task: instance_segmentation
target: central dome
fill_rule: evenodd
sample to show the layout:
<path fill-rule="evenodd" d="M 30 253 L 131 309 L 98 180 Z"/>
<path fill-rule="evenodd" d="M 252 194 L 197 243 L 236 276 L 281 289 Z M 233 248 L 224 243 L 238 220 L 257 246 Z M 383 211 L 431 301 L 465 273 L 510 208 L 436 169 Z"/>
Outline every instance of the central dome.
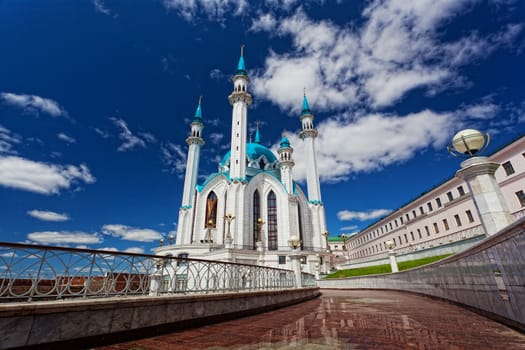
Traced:
<path fill-rule="evenodd" d="M 246 153 L 247 159 L 249 163 L 253 161 L 260 161 L 264 157 L 266 163 L 274 163 L 277 159 L 273 152 L 269 149 L 263 145 L 258 143 L 247 143 L 246 148 Z M 219 166 L 229 166 L 230 159 L 231 155 L 231 151 L 228 151 L 222 159 Z"/>

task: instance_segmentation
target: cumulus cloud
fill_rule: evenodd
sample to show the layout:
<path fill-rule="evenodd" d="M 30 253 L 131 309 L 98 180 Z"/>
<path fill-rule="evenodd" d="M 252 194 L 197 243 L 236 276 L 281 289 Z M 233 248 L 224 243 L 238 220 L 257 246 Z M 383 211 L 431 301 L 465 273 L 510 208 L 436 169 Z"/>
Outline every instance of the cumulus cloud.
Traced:
<path fill-rule="evenodd" d="M 110 9 L 108 8 L 107 7 L 104 1 L 105 0 L 92 0 L 92 2 L 96 11 L 105 15 L 111 16 L 112 14 Z"/>
<path fill-rule="evenodd" d="M 472 0 L 376 0 L 368 3 L 362 14 L 363 23 L 358 26 L 339 26 L 328 20 L 315 20 L 309 17 L 300 9 L 292 15 L 275 18 L 271 13 L 259 16 L 252 21 L 252 30 L 266 30 L 272 35 L 292 38 L 292 48 L 285 53 L 270 52 L 265 62 L 264 68 L 258 71 L 253 78 L 254 93 L 271 101 L 285 111 L 297 112 L 300 107 L 300 94 L 305 86 L 309 95 L 319 111 L 338 110 L 355 107 L 379 109 L 392 105 L 414 89 L 421 88 L 434 92 L 463 80 L 459 68 L 483 58 L 494 52 L 497 48 L 510 45 L 522 30 L 522 25 L 509 25 L 498 32 L 481 35 L 474 30 L 452 41 L 443 41 L 439 35 L 444 26 L 457 14 L 469 10 Z"/>
<path fill-rule="evenodd" d="M 43 244 L 95 244 L 100 243 L 104 240 L 97 234 L 93 234 L 77 231 L 41 231 L 43 232 L 38 232 L 28 233 L 27 238 L 32 241 Z"/>
<path fill-rule="evenodd" d="M 109 119 L 120 129 L 119 138 L 122 142 L 120 146 L 118 147 L 118 151 L 123 152 L 139 147 L 146 148 L 147 142 L 152 143 L 157 141 L 154 136 L 148 133 L 140 133 L 140 137 L 132 133 L 127 124 L 123 119 L 113 117 Z"/>
<path fill-rule="evenodd" d="M 58 133 L 57 136 L 59 139 L 64 141 L 68 143 L 76 143 L 76 139 L 67 135 L 68 134 L 62 133 Z"/>
<path fill-rule="evenodd" d="M 209 75 L 211 79 L 219 81 L 224 79 L 227 75 L 223 73 L 220 69 L 215 68 L 210 71 Z"/>
<path fill-rule="evenodd" d="M 52 211 L 36 210 L 32 210 L 27 212 L 28 215 L 43 221 L 49 221 L 58 222 L 65 221 L 69 220 L 69 216 L 67 214 L 63 213 L 57 213 Z"/>
<path fill-rule="evenodd" d="M 0 93 L 0 99 L 7 104 L 15 107 L 22 108 L 25 112 L 35 114 L 43 113 L 48 114 L 54 117 L 58 117 L 62 116 L 67 117 L 68 115 L 65 109 L 59 105 L 59 103 L 51 99 L 45 98 L 35 95 L 22 94 L 6 93 Z"/>
<path fill-rule="evenodd" d="M 152 229 L 136 228 L 124 225 L 118 224 L 111 224 L 102 226 L 102 233 L 109 236 L 116 237 L 126 240 L 144 242 L 150 242 L 158 240 L 163 237 L 161 233 Z"/>
<path fill-rule="evenodd" d="M 144 249 L 140 247 L 129 247 L 124 250 L 125 253 L 131 253 L 140 254 L 144 254 Z"/>
<path fill-rule="evenodd" d="M 364 212 L 359 212 L 346 210 L 340 211 L 337 214 L 338 219 L 342 221 L 349 221 L 354 220 L 365 221 L 382 217 L 392 212 L 392 210 L 386 209 L 375 209 Z"/>
<path fill-rule="evenodd" d="M 220 133 L 211 133 L 208 137 L 213 144 L 217 145 L 223 140 L 224 136 L 224 134 Z"/>
<path fill-rule="evenodd" d="M 69 189 L 74 183 L 83 182 L 89 184 L 94 183 L 96 179 L 91 173 L 88 167 L 83 164 L 79 166 L 69 165 L 61 165 L 38 162 L 15 156 L 0 156 L 0 185 L 3 186 L 47 195 L 52 194 L 57 194 L 63 189 Z"/>
<path fill-rule="evenodd" d="M 352 231 L 357 229 L 359 227 L 356 225 L 353 225 L 349 226 L 342 227 L 338 230 L 345 231 Z"/>
<path fill-rule="evenodd" d="M 11 131 L 1 125 L 0 126 L 0 154 L 4 153 L 5 154 L 16 154 L 16 153 L 13 149 L 13 145 L 15 144 L 19 144 L 22 140 L 20 136 L 11 132 Z"/>
<path fill-rule="evenodd" d="M 176 174 L 180 177 L 184 176 L 186 165 L 186 154 L 180 145 L 177 145 L 169 142 L 161 145 L 161 159 L 168 172 L 172 174 Z"/>
<path fill-rule="evenodd" d="M 389 165 L 405 161 L 413 157 L 416 152 L 421 151 L 429 147 L 442 148 L 461 122 L 454 113 L 438 113 L 428 110 L 401 116 L 396 115 L 368 114 L 349 121 L 345 119 L 327 119 L 318 125 L 319 135 L 316 140 L 317 164 L 322 181 L 333 182 L 347 180 L 352 173 L 376 171 Z M 304 142 L 295 134 L 285 133 L 295 150 L 294 155 L 296 165 L 293 170 L 294 180 L 303 181 L 306 177 Z M 275 144 L 272 148 L 276 150 L 279 144 Z"/>

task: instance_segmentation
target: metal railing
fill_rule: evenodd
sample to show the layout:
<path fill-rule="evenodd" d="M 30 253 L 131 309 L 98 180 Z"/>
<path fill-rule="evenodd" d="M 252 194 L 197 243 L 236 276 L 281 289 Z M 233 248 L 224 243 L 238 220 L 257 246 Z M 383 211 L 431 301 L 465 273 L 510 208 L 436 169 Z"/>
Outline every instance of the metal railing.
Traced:
<path fill-rule="evenodd" d="M 293 271 L 260 266 L 233 263 L 141 254 L 123 253 L 107 251 L 43 246 L 0 242 L 0 302 L 65 299 L 72 298 L 87 298 L 119 296 L 203 293 L 217 293 L 295 288 L 295 278 Z M 316 282 L 313 275 L 302 273 L 303 287 L 315 286 Z"/>

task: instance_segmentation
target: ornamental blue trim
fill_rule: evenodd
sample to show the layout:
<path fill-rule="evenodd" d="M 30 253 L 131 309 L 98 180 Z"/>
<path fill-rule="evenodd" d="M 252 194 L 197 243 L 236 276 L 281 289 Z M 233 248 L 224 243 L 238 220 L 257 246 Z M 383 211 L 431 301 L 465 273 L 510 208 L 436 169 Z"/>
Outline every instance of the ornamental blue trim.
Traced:
<path fill-rule="evenodd" d="M 180 207 L 180 209 L 185 210 L 191 209 L 193 207 L 190 205 L 184 205 Z"/>
<path fill-rule="evenodd" d="M 310 200 L 309 203 L 315 205 L 321 205 L 324 203 L 320 200 Z"/>

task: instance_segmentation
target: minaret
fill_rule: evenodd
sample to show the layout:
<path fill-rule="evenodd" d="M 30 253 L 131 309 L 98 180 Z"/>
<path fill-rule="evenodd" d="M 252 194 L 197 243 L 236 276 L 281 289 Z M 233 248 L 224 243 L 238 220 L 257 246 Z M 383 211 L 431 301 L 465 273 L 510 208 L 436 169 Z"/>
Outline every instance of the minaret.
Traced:
<path fill-rule="evenodd" d="M 205 142 L 202 137 L 202 129 L 205 127 L 202 121 L 201 102 L 201 98 L 199 98 L 199 103 L 193 120 L 191 124 L 191 129 L 190 134 L 186 140 L 188 147 L 188 151 L 185 177 L 182 201 L 182 204 L 179 210 L 179 222 L 177 228 L 177 244 L 191 244 L 191 235 L 193 216 L 194 211 L 192 207 L 194 202 L 200 155 L 200 149 Z"/>
<path fill-rule="evenodd" d="M 307 186 L 308 198 L 310 205 L 312 215 L 313 239 L 313 244 L 315 248 L 324 250 L 327 249 L 327 244 L 322 235 L 326 230 L 326 221 L 324 207 L 321 199 L 320 186 L 320 182 L 316 158 L 315 143 L 315 139 L 318 133 L 313 124 L 314 117 L 310 110 L 306 94 L 304 92 L 303 103 L 303 108 L 300 119 L 301 119 L 302 129 L 299 135 L 305 143 L 306 157 L 306 166 Z"/>
<path fill-rule="evenodd" d="M 292 158 L 293 149 L 290 145 L 289 141 L 283 134 L 281 141 L 279 149 L 277 151 L 279 155 L 279 165 L 281 176 L 281 180 L 285 187 L 288 194 L 293 194 L 293 182 L 292 169 L 295 164 Z"/>
<path fill-rule="evenodd" d="M 238 64 L 236 73 L 233 79 L 234 90 L 229 96 L 229 101 L 232 106 L 232 124 L 231 145 L 230 168 L 230 179 L 235 180 L 241 181 L 245 180 L 246 174 L 246 151 L 247 129 L 247 108 L 252 102 L 252 98 L 247 89 L 249 81 L 245 67 L 243 55 L 243 46 L 241 46 L 241 55 Z"/>
<path fill-rule="evenodd" d="M 310 203 L 315 204 L 321 204 L 320 184 L 317 165 L 315 147 L 315 139 L 318 134 L 317 130 L 313 127 L 313 121 L 314 117 L 310 110 L 307 98 L 305 92 L 303 99 L 303 109 L 300 117 L 302 125 L 302 129 L 299 135 L 305 141 L 306 157 L 307 192 Z"/>

